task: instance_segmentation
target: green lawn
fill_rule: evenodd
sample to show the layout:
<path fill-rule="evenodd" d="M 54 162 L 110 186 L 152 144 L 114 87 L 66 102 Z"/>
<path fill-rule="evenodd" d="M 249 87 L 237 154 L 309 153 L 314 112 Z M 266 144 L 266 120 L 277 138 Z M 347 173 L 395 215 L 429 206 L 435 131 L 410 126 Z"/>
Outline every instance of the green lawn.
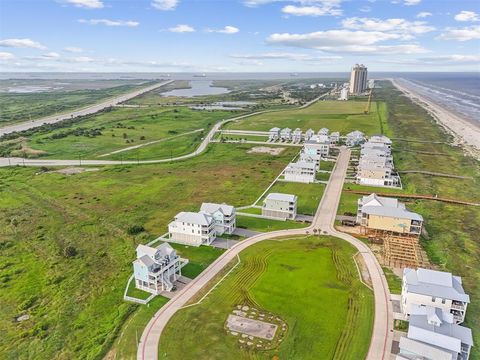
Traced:
<path fill-rule="evenodd" d="M 304 109 L 296 109 L 262 114 L 250 117 L 240 121 L 232 123 L 226 125 L 225 128 L 229 129 L 252 130 L 268 131 L 271 127 L 288 127 L 294 129 L 298 127 L 305 131 L 309 128 L 311 128 L 317 131 L 322 127 L 326 127 L 333 131 L 338 131 L 343 135 L 354 130 L 361 130 L 369 135 L 373 134 L 380 133 L 382 129 L 382 124 L 386 118 L 386 109 L 385 104 L 373 102 L 370 114 L 366 115 L 363 112 L 366 102 L 364 101 L 320 101 Z"/>
<path fill-rule="evenodd" d="M 37 156 L 31 149 L 43 152 L 42 157 L 63 159 L 92 158 L 125 148 L 171 137 L 199 129 L 204 129 L 204 133 L 197 133 L 183 136 L 103 158 L 105 159 L 137 159 L 166 158 L 191 152 L 200 142 L 202 138 L 215 123 L 225 118 L 233 116 L 229 111 L 199 111 L 191 110 L 186 107 L 175 107 L 161 108 L 156 108 L 118 108 L 87 117 L 81 120 L 73 122 L 55 130 L 46 132 L 42 129 L 32 130 L 33 134 L 23 141 L 24 149 L 17 150 L 12 154 L 19 156 Z"/>
<path fill-rule="evenodd" d="M 270 193 L 283 193 L 297 195 L 298 199 L 297 206 L 297 214 L 314 215 L 317 209 L 325 188 L 325 184 L 309 184 L 277 181 L 265 196 L 265 197 Z M 262 199 L 257 205 L 262 205 L 263 201 Z"/>
<path fill-rule="evenodd" d="M 160 340 L 159 355 L 160 359 L 181 359 L 187 354 L 189 358 L 202 359 L 271 359 L 276 356 L 281 359 L 364 359 L 369 346 L 373 320 L 373 297 L 371 291 L 360 282 L 351 256 L 356 252 L 351 246 L 339 239 L 327 237 L 310 237 L 279 241 L 265 241 L 252 246 L 240 253 L 241 263 L 201 304 L 178 311 L 167 326 Z M 228 333 L 223 327 L 227 317 L 239 305 L 247 305 L 276 314 L 288 324 L 287 336 L 278 348 L 267 351 L 243 350 L 238 343 L 239 338 Z"/>
<path fill-rule="evenodd" d="M 148 298 L 151 294 L 147 292 L 136 288 L 135 286 L 135 282 L 136 281 L 132 280 L 129 285 L 128 291 L 127 292 L 127 296 L 133 297 L 138 299 L 142 299 L 144 300 Z"/>
<path fill-rule="evenodd" d="M 402 279 L 395 274 L 390 268 L 386 267 L 382 267 L 383 270 L 388 284 L 389 289 L 392 294 L 401 294 L 402 284 Z"/>
<path fill-rule="evenodd" d="M 287 220 L 287 221 L 274 220 L 258 218 L 238 215 L 237 218 L 237 228 L 245 228 L 251 230 L 257 231 L 264 232 L 287 229 L 294 228 L 302 228 L 308 225 L 303 223 Z"/>
<path fill-rule="evenodd" d="M 295 151 L 288 149 L 279 156 L 248 153 L 250 145 L 214 144 L 201 156 L 180 162 L 146 166 L 105 167 L 97 171 L 68 176 L 57 173 L 43 173 L 36 175 L 38 168 L 0 168 L 0 232 L 0 328 L 4 329 L 0 341 L 0 352 L 7 358 L 102 358 L 119 336 L 126 321 L 138 309 L 136 305 L 123 302 L 123 294 L 127 280 L 131 274 L 136 245 L 166 232 L 168 223 L 178 211 L 198 210 L 203 201 L 224 202 L 235 205 L 252 203 L 293 157 Z M 191 261 L 185 269 L 185 276 L 196 276 L 222 251 L 203 247 L 182 249 L 178 251 Z M 134 236 L 128 235 L 127 230 L 131 225 L 143 225 L 147 232 Z M 66 257 L 63 252 L 67 246 L 74 246 L 78 253 L 75 257 Z M 29 314 L 31 319 L 17 324 L 11 319 L 22 314 Z"/>

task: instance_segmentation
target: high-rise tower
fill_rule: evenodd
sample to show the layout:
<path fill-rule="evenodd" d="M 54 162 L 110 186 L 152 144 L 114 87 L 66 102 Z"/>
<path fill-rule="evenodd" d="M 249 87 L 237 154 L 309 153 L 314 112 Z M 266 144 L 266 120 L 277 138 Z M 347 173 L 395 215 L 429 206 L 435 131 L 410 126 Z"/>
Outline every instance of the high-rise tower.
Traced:
<path fill-rule="evenodd" d="M 350 89 L 349 89 L 351 94 L 359 94 L 363 92 L 367 89 L 367 67 L 365 67 L 362 63 L 361 65 L 357 64 L 352 68 L 350 82 Z"/>

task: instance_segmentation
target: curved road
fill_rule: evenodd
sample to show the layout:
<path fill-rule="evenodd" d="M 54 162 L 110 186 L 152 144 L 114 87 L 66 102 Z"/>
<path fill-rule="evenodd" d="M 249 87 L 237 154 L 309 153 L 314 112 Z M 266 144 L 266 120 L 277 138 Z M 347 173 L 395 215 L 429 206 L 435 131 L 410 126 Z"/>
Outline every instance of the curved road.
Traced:
<path fill-rule="evenodd" d="M 348 241 L 361 253 L 371 277 L 374 293 L 375 309 L 373 331 L 367 358 L 369 360 L 389 360 L 391 344 L 393 334 L 392 329 L 393 319 L 388 287 L 382 270 L 371 250 L 361 241 L 349 235 L 334 230 L 334 222 L 347 169 L 350 156 L 350 150 L 342 147 L 335 167 L 313 220 L 312 224 L 308 228 L 276 231 L 257 235 L 238 243 L 224 253 L 201 274 L 180 291 L 163 307 L 159 310 L 149 322 L 142 335 L 137 353 L 137 360 L 157 360 L 158 356 L 160 335 L 171 317 L 179 310 L 199 291 L 210 281 L 232 260 L 244 249 L 258 242 L 283 236 L 312 234 L 313 229 L 318 229 L 324 234 L 332 235 Z"/>
<path fill-rule="evenodd" d="M 64 120 L 96 113 L 106 108 L 114 106 L 122 102 L 126 101 L 162 86 L 167 85 L 175 80 L 169 80 L 146 87 L 126 94 L 120 95 L 114 98 L 80 109 L 65 114 L 57 115 L 53 115 L 36 120 L 15 124 L 1 128 L 0 129 L 0 136 L 14 132 L 22 131 L 48 124 L 59 122 Z"/>

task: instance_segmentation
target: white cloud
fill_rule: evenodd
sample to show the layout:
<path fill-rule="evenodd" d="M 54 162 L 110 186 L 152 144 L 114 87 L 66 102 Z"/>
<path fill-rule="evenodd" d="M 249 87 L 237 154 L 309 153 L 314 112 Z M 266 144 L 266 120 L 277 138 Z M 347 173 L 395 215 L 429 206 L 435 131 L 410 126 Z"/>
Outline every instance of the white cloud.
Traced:
<path fill-rule="evenodd" d="M 329 30 L 303 34 L 278 33 L 270 35 L 267 39 L 268 43 L 272 44 L 319 50 L 332 53 L 341 53 L 364 54 L 378 55 L 385 54 L 407 54 L 424 53 L 428 51 L 417 44 L 385 45 L 377 45 L 377 43 L 383 41 L 400 39 L 403 37 L 398 34 L 376 31 L 372 31 L 368 32 L 364 31 L 336 30 Z"/>
<path fill-rule="evenodd" d="M 456 15 L 454 16 L 455 20 L 463 22 L 469 22 L 467 21 L 475 22 L 480 21 L 480 16 L 476 13 L 472 11 L 462 11 Z"/>
<path fill-rule="evenodd" d="M 480 63 L 480 55 L 463 55 L 455 54 L 453 55 L 449 55 L 430 57 L 420 58 L 419 60 L 426 63 L 435 64 L 440 63 L 447 64 L 451 64 Z"/>
<path fill-rule="evenodd" d="M 60 57 L 60 55 L 58 53 L 54 52 L 48 52 L 50 53 L 43 54 L 42 57 L 46 59 L 55 59 Z"/>
<path fill-rule="evenodd" d="M 127 20 L 129 21 L 120 20 L 98 19 L 79 19 L 78 22 L 80 23 L 84 23 L 92 25 L 99 25 L 99 24 L 107 26 L 116 27 L 124 26 L 129 27 L 137 27 L 140 23 L 136 21 Z"/>
<path fill-rule="evenodd" d="M 433 15 L 431 14 L 433 13 L 427 12 L 420 12 L 415 16 L 418 18 L 425 18 Z"/>
<path fill-rule="evenodd" d="M 480 26 L 470 26 L 472 27 L 460 28 L 446 28 L 444 33 L 441 34 L 437 39 L 448 40 L 467 41 L 476 39 L 480 39 Z"/>
<path fill-rule="evenodd" d="M 336 16 L 342 15 L 342 10 L 340 9 L 330 7 L 310 6 L 302 6 L 288 5 L 282 8 L 282 12 L 288 15 L 299 16 L 313 16 L 313 17 L 329 15 Z"/>
<path fill-rule="evenodd" d="M 103 2 L 99 0 L 66 0 L 66 2 L 78 7 L 82 8 L 95 9 L 103 8 L 104 6 Z"/>
<path fill-rule="evenodd" d="M 404 0 L 404 5 L 408 6 L 412 6 L 417 5 L 422 1 L 420 0 Z"/>
<path fill-rule="evenodd" d="M 178 33 L 182 33 L 195 32 L 195 30 L 192 26 L 185 24 L 179 24 L 174 27 L 169 28 L 168 30 L 171 32 Z"/>
<path fill-rule="evenodd" d="M 12 60 L 16 57 L 12 54 L 7 52 L 0 52 L 0 61 Z"/>
<path fill-rule="evenodd" d="M 307 54 L 297 53 L 275 52 L 268 52 L 270 53 L 250 54 L 233 54 L 229 57 L 241 59 L 262 60 L 281 60 L 304 61 L 325 61 L 338 60 L 342 58 L 341 56 L 314 56 Z"/>
<path fill-rule="evenodd" d="M 360 8 L 359 11 L 362 12 L 370 12 L 372 10 L 370 6 L 364 6 Z"/>
<path fill-rule="evenodd" d="M 24 39 L 9 39 L 1 40 L 0 42 L 0 46 L 6 47 L 25 48 L 32 48 L 37 49 L 44 50 L 47 48 L 41 44 L 40 43 L 27 38 L 22 38 Z"/>
<path fill-rule="evenodd" d="M 76 47 L 70 46 L 72 47 L 65 47 L 63 50 L 67 52 L 74 53 L 80 53 L 84 51 L 82 48 Z"/>
<path fill-rule="evenodd" d="M 153 0 L 151 3 L 152 7 L 154 7 L 156 9 L 163 11 L 169 11 L 173 10 L 178 6 L 179 2 L 179 0 Z"/>
<path fill-rule="evenodd" d="M 382 20 L 375 18 L 362 18 L 355 17 L 344 19 L 342 22 L 343 27 L 349 29 L 369 31 L 377 31 L 393 33 L 401 35 L 404 40 L 412 39 L 414 34 L 421 34 L 433 31 L 435 28 L 431 26 L 427 25 L 427 23 L 423 21 L 408 21 L 404 19 L 396 18 Z"/>
<path fill-rule="evenodd" d="M 207 32 L 214 33 L 233 34 L 238 33 L 240 30 L 237 28 L 233 26 L 226 26 L 222 29 L 206 29 L 205 31 Z"/>

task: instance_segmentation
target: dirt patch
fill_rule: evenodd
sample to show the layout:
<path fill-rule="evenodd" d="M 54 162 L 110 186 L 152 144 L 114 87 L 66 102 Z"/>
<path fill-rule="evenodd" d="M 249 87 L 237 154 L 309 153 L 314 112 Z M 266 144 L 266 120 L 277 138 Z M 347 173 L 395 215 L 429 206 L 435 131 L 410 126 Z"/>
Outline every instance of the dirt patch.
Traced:
<path fill-rule="evenodd" d="M 11 156 L 18 157 L 34 158 L 38 157 L 42 155 L 46 155 L 47 153 L 46 151 L 33 149 L 24 143 L 22 143 L 20 149 L 15 150 L 11 151 Z"/>
<path fill-rule="evenodd" d="M 53 171 L 50 172 L 58 173 L 66 175 L 73 175 L 78 174 L 84 172 L 97 171 L 100 169 L 98 168 L 90 168 L 72 167 L 68 167 L 70 168 L 65 168 Z"/>
<path fill-rule="evenodd" d="M 264 147 L 260 146 L 258 147 L 254 147 L 250 149 L 247 153 L 263 153 L 273 155 L 278 155 L 282 153 L 285 149 L 286 148 L 278 147 L 274 148 L 268 147 Z"/>

